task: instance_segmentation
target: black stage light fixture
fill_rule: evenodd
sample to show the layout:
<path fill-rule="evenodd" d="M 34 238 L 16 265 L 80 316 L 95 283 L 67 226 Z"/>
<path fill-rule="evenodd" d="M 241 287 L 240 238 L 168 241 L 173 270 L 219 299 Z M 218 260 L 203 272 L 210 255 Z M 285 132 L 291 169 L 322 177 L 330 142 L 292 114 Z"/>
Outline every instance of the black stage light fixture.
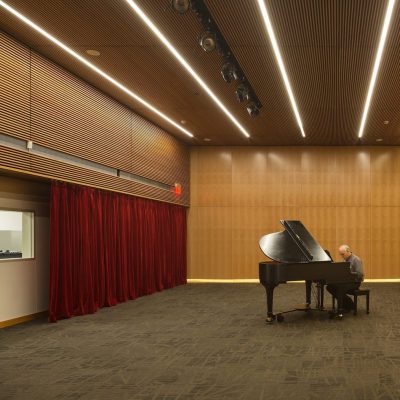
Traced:
<path fill-rule="evenodd" d="M 249 88 L 244 84 L 240 84 L 235 92 L 236 97 L 239 102 L 243 102 L 246 101 L 250 99 Z"/>
<path fill-rule="evenodd" d="M 171 0 L 171 5 L 173 9 L 173 10 L 182 15 L 186 13 L 189 9 L 191 5 L 191 1 L 189 0 Z"/>
<path fill-rule="evenodd" d="M 241 79 L 241 74 L 240 72 L 235 65 L 230 62 L 226 62 L 222 67 L 221 72 L 221 74 L 225 82 L 229 83 L 233 80 L 237 80 Z"/>
<path fill-rule="evenodd" d="M 244 76 L 242 72 L 236 67 L 235 67 L 232 74 L 234 80 L 239 80 L 243 81 L 244 80 Z"/>
<path fill-rule="evenodd" d="M 246 108 L 247 110 L 247 111 L 251 117 L 255 117 L 259 115 L 260 111 L 259 105 L 258 107 L 257 104 L 253 102 L 249 103 Z"/>
<path fill-rule="evenodd" d="M 201 36 L 199 41 L 200 45 L 204 51 L 209 52 L 211 52 L 215 50 L 217 46 L 217 38 L 215 34 L 209 31 L 205 31 Z"/>
<path fill-rule="evenodd" d="M 221 74 L 225 82 L 230 83 L 233 79 L 233 72 L 232 72 L 234 68 L 232 64 L 228 62 L 223 65 L 221 70 Z"/>
<path fill-rule="evenodd" d="M 170 0 L 174 10 L 180 14 L 184 14 L 190 10 L 196 17 L 202 28 L 201 35 L 198 39 L 198 41 L 204 51 L 208 53 L 217 50 L 219 55 L 222 59 L 221 75 L 225 82 L 230 83 L 235 80 L 239 82 L 235 94 L 238 101 L 247 103 L 246 108 L 250 116 L 255 117 L 259 114 L 262 106 L 251 84 L 246 77 L 240 65 L 236 59 L 229 46 L 217 25 L 206 5 L 205 0 Z"/>

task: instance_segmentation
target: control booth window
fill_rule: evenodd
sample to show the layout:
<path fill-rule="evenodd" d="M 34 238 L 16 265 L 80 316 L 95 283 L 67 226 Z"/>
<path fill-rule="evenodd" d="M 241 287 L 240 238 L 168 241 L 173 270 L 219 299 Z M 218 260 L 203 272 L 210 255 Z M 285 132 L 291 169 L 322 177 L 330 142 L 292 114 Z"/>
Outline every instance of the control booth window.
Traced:
<path fill-rule="evenodd" d="M 11 259 L 19 259 L 34 258 L 34 239 L 33 235 L 34 229 L 34 212 L 0 210 L 0 260 Z"/>

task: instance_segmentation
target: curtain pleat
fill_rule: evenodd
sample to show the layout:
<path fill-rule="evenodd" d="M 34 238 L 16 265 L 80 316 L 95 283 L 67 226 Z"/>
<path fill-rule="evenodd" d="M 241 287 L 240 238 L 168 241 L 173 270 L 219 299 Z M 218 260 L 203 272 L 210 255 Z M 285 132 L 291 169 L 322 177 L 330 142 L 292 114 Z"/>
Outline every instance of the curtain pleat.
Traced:
<path fill-rule="evenodd" d="M 50 238 L 50 285 L 49 320 L 53 322 L 63 318 L 93 313 L 98 309 L 186 283 L 187 276 L 186 257 L 186 211 L 183 207 L 67 183 L 53 182 L 51 191 Z"/>

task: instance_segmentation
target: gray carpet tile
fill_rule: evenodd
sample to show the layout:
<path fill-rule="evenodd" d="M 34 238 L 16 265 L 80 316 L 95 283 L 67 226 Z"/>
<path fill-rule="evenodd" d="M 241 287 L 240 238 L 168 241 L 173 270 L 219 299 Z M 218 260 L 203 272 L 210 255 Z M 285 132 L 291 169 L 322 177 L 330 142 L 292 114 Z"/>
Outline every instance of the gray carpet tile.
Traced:
<path fill-rule="evenodd" d="M 343 321 L 330 320 L 326 313 L 317 312 L 288 314 L 282 324 L 265 325 L 265 291 L 260 284 L 189 284 L 102 310 L 95 314 L 49 324 L 43 319 L 0 330 L 0 399 L 129 399 L 148 400 L 197 399 L 294 399 L 298 400 L 363 399 L 400 399 L 400 284 L 376 284 L 364 284 L 371 288 L 371 314 L 366 316 L 364 297 L 359 300 L 359 315 L 348 314 Z M 288 309 L 305 299 L 304 284 L 288 284 L 277 287 L 275 296 L 276 310 Z"/>

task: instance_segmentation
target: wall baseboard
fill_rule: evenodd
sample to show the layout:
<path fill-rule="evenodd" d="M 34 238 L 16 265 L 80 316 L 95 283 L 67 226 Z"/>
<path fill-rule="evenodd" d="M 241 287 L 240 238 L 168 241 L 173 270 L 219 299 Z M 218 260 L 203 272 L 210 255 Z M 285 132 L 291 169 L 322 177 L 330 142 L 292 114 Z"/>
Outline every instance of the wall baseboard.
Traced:
<path fill-rule="evenodd" d="M 26 322 L 43 317 L 48 315 L 48 310 L 20 317 L 4 321 L 0 321 L 0 329 L 3 328 L 15 325 Z"/>
<path fill-rule="evenodd" d="M 259 283 L 259 279 L 187 279 L 188 284 L 189 283 Z M 400 283 L 400 279 L 365 279 L 364 282 L 382 282 L 391 283 L 395 282 Z M 293 281 L 291 282 L 287 282 L 290 283 L 302 283 L 305 281 Z"/>

